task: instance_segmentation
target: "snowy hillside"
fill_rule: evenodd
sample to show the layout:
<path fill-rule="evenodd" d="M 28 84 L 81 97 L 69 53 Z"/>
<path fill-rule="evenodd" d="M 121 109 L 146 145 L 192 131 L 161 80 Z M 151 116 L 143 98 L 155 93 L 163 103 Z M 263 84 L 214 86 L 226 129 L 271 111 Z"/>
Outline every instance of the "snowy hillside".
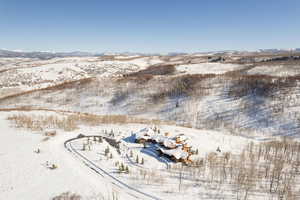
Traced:
<path fill-rule="evenodd" d="M 17 57 L 0 58 L 0 130 L 4 130 L 0 135 L 0 199 L 49 199 L 60 200 L 58 196 L 70 194 L 79 195 L 84 199 L 195 199 L 278 199 L 300 199 L 299 187 L 300 183 L 298 170 L 299 164 L 300 98 L 300 64 L 298 54 L 294 55 L 251 52 L 219 52 L 220 53 L 175 54 L 157 56 L 116 54 L 107 54 L 100 56 L 90 56 L 58 57 L 46 59 Z"/>
<path fill-rule="evenodd" d="M 91 77 L 99 76 L 110 77 L 138 71 L 145 68 L 150 65 L 157 64 L 161 62 L 157 57 L 138 58 L 134 59 L 130 57 L 130 60 L 121 61 L 120 59 L 116 60 L 112 60 L 108 61 L 102 60 L 96 57 L 67 57 L 65 58 L 55 58 L 48 60 L 43 60 L 41 61 L 36 59 L 22 58 L 18 58 L 14 59 L 10 58 L 0 58 L 0 96 L 5 96 L 15 94 L 19 92 L 30 91 L 30 90 L 44 88 L 62 83 Z"/>
<path fill-rule="evenodd" d="M 21 198 L 30 199 L 47 199 L 66 191 L 70 191 L 78 193 L 87 197 L 99 194 L 111 195 L 109 191 L 115 191 L 121 199 L 136 199 L 131 196 L 131 191 L 127 192 L 126 189 L 118 189 L 108 183 L 80 162 L 69 152 L 64 147 L 64 142 L 82 133 L 86 135 L 101 135 L 105 136 L 105 130 L 109 133 L 113 130 L 120 138 L 124 138 L 121 157 L 117 152 L 113 152 L 112 146 L 113 159 L 107 162 L 105 157 L 98 154 L 110 145 L 105 142 L 101 145 L 92 145 L 93 151 L 81 152 L 82 143 L 79 139 L 71 144 L 88 158 L 107 171 L 128 184 L 150 194 L 154 194 L 164 199 L 179 199 L 173 194 L 164 194 L 159 187 L 149 184 L 142 185 L 136 180 L 132 180 L 131 176 L 114 174 L 115 168 L 113 163 L 124 159 L 124 163 L 129 166 L 130 170 L 137 170 L 145 168 L 149 170 L 162 169 L 166 168 L 165 163 L 159 161 L 154 157 L 147 153 L 139 145 L 131 143 L 127 138 L 133 133 L 145 128 L 145 125 L 139 124 L 130 124 L 116 125 L 110 124 L 93 127 L 89 127 L 83 126 L 79 129 L 71 132 L 66 132 L 61 130 L 57 130 L 57 135 L 50 138 L 43 135 L 45 131 L 36 131 L 32 132 L 25 129 L 15 129 L 13 123 L 6 120 L 7 117 L 18 114 L 18 115 L 37 116 L 41 115 L 56 116 L 55 112 L 2 112 L 0 121 L 1 129 L 5 130 L 1 136 L 1 143 L 2 149 L 0 158 L 2 165 L 0 192 L 0 197 L 6 199 L 17 199 Z M 159 126 L 162 132 L 167 131 L 176 134 L 184 133 L 188 135 L 192 143 L 195 148 L 199 147 L 200 157 L 203 157 L 210 152 L 214 152 L 217 147 L 221 147 L 224 152 L 231 151 L 235 153 L 240 152 L 243 147 L 250 141 L 240 137 L 234 137 L 225 134 L 204 130 L 203 131 L 169 126 Z M 138 155 L 145 160 L 144 166 L 136 166 L 134 158 L 125 157 L 133 150 L 135 156 Z M 177 190 L 177 184 L 172 184 L 172 179 L 171 182 L 166 186 L 165 190 Z M 58 167 L 57 170 L 48 169 L 47 164 L 55 163 Z M 183 195 L 180 199 L 182 199 L 190 196 Z M 14 170 L 14 174 L 8 173 L 12 169 Z M 40 153 L 34 153 L 39 148 Z M 45 186 L 45 179 L 48 181 Z M 14 146 L 18 146 L 17 150 Z M 33 193 L 28 191 L 36 191 Z"/>
<path fill-rule="evenodd" d="M 213 63 L 202 63 L 200 64 L 181 65 L 176 66 L 176 70 L 180 72 L 180 73 L 195 74 L 221 74 L 232 71 L 238 70 L 244 68 L 238 65 L 232 64 Z"/>

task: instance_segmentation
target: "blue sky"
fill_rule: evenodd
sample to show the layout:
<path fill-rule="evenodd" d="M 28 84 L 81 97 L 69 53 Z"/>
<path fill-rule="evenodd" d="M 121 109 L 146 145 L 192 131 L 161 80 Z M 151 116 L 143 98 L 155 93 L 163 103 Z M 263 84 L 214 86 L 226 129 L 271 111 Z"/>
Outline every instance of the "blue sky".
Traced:
<path fill-rule="evenodd" d="M 35 50 L 60 51 L 72 51 L 76 50 L 98 52 L 121 52 L 125 51 L 138 52 L 192 52 L 222 50 L 254 50 L 264 48 L 289 48 L 300 47 L 300 0 L 294 0 L 172 0 L 109 0 L 105 1 L 97 0 L 0 0 L 0 48 L 13 50 L 17 49 L 29 51 Z"/>

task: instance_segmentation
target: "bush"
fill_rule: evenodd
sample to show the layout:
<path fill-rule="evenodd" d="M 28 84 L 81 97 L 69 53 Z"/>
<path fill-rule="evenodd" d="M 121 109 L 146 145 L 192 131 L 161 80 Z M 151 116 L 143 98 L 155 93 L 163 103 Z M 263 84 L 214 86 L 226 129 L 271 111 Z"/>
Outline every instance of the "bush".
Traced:
<path fill-rule="evenodd" d="M 52 198 L 52 200 L 81 200 L 82 198 L 81 196 L 74 193 L 66 192 L 64 193 L 63 193 L 57 196 Z"/>

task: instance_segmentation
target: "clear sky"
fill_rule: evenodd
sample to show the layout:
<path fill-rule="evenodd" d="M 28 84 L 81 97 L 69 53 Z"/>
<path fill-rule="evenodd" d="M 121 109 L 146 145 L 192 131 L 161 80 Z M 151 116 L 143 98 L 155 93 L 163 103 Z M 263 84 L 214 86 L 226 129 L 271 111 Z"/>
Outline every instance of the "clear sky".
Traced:
<path fill-rule="evenodd" d="M 121 52 L 125 51 L 138 52 L 192 52 L 222 50 L 254 50 L 264 48 L 289 48 L 300 47 L 300 0 L 162 0 L 51 0 L 0 0 L 0 49 L 33 51 L 31 50 L 64 51 Z"/>

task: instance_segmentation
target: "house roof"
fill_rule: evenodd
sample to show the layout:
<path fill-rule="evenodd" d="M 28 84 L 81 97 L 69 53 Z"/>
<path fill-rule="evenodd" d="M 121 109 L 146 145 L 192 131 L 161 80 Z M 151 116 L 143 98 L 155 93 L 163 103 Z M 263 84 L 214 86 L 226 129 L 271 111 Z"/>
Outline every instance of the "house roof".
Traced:
<path fill-rule="evenodd" d="M 155 135 L 151 138 L 158 143 L 160 143 L 165 142 L 163 141 L 167 138 L 165 136 L 161 135 Z"/>
<path fill-rule="evenodd" d="M 181 149 L 181 147 L 177 147 L 176 149 L 171 149 L 169 150 L 161 148 L 160 149 L 163 153 L 170 156 L 174 156 L 177 159 L 186 159 L 189 155 L 189 154 Z"/>
<path fill-rule="evenodd" d="M 185 135 L 181 134 L 177 135 L 174 137 L 180 140 L 180 141 L 184 141 L 188 139 Z"/>
<path fill-rule="evenodd" d="M 163 145 L 168 148 L 175 148 L 177 145 L 175 141 L 168 138 L 165 138 L 163 141 Z"/>
<path fill-rule="evenodd" d="M 152 137 L 155 133 L 152 129 L 146 128 L 139 131 L 139 132 L 135 134 L 136 139 L 151 139 Z"/>
<path fill-rule="evenodd" d="M 164 147 L 171 148 L 175 148 L 183 145 L 179 144 L 178 145 L 174 139 L 175 138 L 166 137 L 168 136 L 161 135 L 155 132 L 150 128 L 145 128 L 136 133 L 135 135 L 136 139 L 154 140 L 154 141 L 158 143 L 162 143 Z M 188 139 L 184 134 L 180 134 L 175 137 L 176 138 L 180 137 L 178 138 L 182 141 L 185 141 L 185 146 L 186 144 L 188 148 L 192 146 L 186 142 L 187 138 Z"/>

